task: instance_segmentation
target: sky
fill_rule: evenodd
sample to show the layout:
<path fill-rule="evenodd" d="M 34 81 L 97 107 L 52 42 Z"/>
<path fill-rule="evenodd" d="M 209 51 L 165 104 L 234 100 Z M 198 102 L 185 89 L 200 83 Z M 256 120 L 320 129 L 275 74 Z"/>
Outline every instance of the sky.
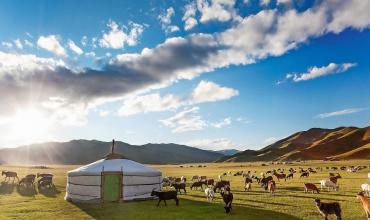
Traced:
<path fill-rule="evenodd" d="M 66 141 L 74 139 L 118 140 L 133 144 L 158 143 L 178 143 L 213 150 L 234 148 L 240 150 L 261 148 L 296 132 L 314 127 L 331 128 L 342 126 L 366 127 L 370 125 L 370 0 L 329 0 L 323 1 L 301 0 L 228 0 L 164 1 L 71 1 L 33 1 L 1 0 L 0 8 L 0 147 L 11 147 L 38 142 L 55 141 Z"/>

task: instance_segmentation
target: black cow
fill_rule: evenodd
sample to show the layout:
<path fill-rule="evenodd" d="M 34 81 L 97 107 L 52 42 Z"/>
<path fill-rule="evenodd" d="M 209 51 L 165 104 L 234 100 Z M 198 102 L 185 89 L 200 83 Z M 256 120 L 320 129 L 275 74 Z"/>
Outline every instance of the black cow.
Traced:
<path fill-rule="evenodd" d="M 165 192 L 161 191 L 157 191 L 153 190 L 151 194 L 151 196 L 155 196 L 158 197 L 159 201 L 158 200 L 157 206 L 159 206 L 160 202 L 163 200 L 165 204 L 167 207 L 166 200 L 169 200 L 174 199 L 176 202 L 176 206 L 180 205 L 179 204 L 179 201 L 177 197 L 177 191 L 169 191 Z"/>

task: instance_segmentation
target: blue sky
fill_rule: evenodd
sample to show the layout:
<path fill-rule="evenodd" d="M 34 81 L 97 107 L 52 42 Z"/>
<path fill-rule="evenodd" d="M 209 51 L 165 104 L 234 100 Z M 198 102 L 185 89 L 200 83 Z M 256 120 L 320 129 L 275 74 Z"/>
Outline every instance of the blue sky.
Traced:
<path fill-rule="evenodd" d="M 313 127 L 334 128 L 340 126 L 369 126 L 370 118 L 370 53 L 370 2 L 360 0 L 340 1 L 240 0 L 199 0 L 193 1 L 58 1 L 0 1 L 0 109 L 2 113 L 0 117 L 0 147 L 8 147 L 35 142 L 52 141 L 64 141 L 72 139 L 95 139 L 108 141 L 113 138 L 133 144 L 158 143 L 181 143 L 208 149 L 236 148 L 241 149 L 257 149 L 295 132 Z"/>

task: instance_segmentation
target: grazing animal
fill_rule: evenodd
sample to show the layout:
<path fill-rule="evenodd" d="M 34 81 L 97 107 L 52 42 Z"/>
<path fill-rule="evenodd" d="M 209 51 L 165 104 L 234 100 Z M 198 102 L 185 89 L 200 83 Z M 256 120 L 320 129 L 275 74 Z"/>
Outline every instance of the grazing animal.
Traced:
<path fill-rule="evenodd" d="M 180 193 L 182 192 L 180 190 L 182 189 L 186 195 L 186 184 L 184 183 L 172 183 L 170 186 L 175 188 L 176 191 Z"/>
<path fill-rule="evenodd" d="M 205 194 L 208 201 L 208 202 L 212 202 L 213 201 L 215 196 L 215 191 L 214 193 L 213 187 L 209 187 L 205 189 Z"/>
<path fill-rule="evenodd" d="M 186 177 L 182 176 L 181 177 L 181 182 L 186 183 L 187 180 Z"/>
<path fill-rule="evenodd" d="M 245 191 L 251 191 L 252 189 L 252 185 L 251 187 L 252 184 L 253 183 L 249 182 L 245 184 Z"/>
<path fill-rule="evenodd" d="M 35 182 L 36 175 L 32 174 L 28 175 L 21 179 L 18 184 L 19 186 L 24 185 L 27 187 L 30 186 L 30 187 L 34 185 L 34 180 Z"/>
<path fill-rule="evenodd" d="M 198 175 L 194 175 L 192 178 L 193 183 L 194 181 L 198 181 L 199 180 L 199 176 Z"/>
<path fill-rule="evenodd" d="M 341 211 L 340 204 L 337 202 L 325 203 L 320 201 L 320 199 L 315 199 L 315 202 L 316 206 L 321 214 L 323 215 L 325 220 L 328 220 L 328 215 L 331 214 L 335 214 L 337 220 L 341 220 Z"/>
<path fill-rule="evenodd" d="M 159 201 L 158 200 L 157 206 L 159 206 L 160 202 L 163 200 L 165 204 L 167 207 L 166 200 L 169 200 L 174 199 L 176 202 L 176 206 L 180 205 L 179 204 L 179 201 L 177 197 L 177 191 L 169 191 L 165 192 L 161 191 L 157 191 L 153 190 L 151 193 L 151 196 L 155 196 L 158 197 Z"/>
<path fill-rule="evenodd" d="M 197 182 L 193 182 L 190 186 L 191 191 L 194 187 L 195 188 L 198 189 L 196 188 L 201 187 L 202 191 L 203 189 L 203 185 L 207 184 L 206 183 L 201 181 Z"/>
<path fill-rule="evenodd" d="M 261 187 L 262 187 L 266 190 L 268 190 L 268 182 L 271 180 L 273 180 L 273 177 L 271 176 L 267 176 L 269 177 L 265 177 L 260 180 L 260 183 Z"/>
<path fill-rule="evenodd" d="M 42 177 L 53 177 L 53 174 L 49 173 L 37 173 L 37 178 Z"/>
<path fill-rule="evenodd" d="M 366 217 L 367 215 L 368 220 L 370 220 L 370 200 L 367 198 L 365 196 L 363 192 L 359 192 L 357 195 L 357 200 L 358 198 L 361 202 L 365 211 Z"/>
<path fill-rule="evenodd" d="M 315 184 L 309 183 L 304 183 L 304 189 L 306 194 L 308 191 L 312 191 L 313 194 L 316 190 L 317 193 L 319 193 L 319 189 L 317 188 Z"/>
<path fill-rule="evenodd" d="M 18 181 L 19 183 L 19 179 L 16 172 L 8 171 L 2 171 L 2 176 L 5 175 L 5 177 L 4 181 L 7 181 L 7 178 L 9 182 L 10 178 L 13 178 L 13 184 L 15 179 L 15 177 Z"/>
<path fill-rule="evenodd" d="M 275 176 L 279 182 L 281 180 L 279 179 L 284 179 L 286 182 L 286 174 L 281 173 L 283 174 L 281 174 L 275 172 L 274 171 L 273 176 Z"/>
<path fill-rule="evenodd" d="M 214 184 L 214 179 L 210 179 L 206 180 L 206 185 L 209 186 L 211 185 L 212 187 Z"/>
<path fill-rule="evenodd" d="M 370 196 L 370 185 L 368 184 L 362 184 L 361 187 L 362 191 L 369 196 Z"/>
<path fill-rule="evenodd" d="M 274 194 L 276 189 L 276 185 L 275 181 L 271 180 L 268 182 L 268 190 L 272 196 Z"/>
<path fill-rule="evenodd" d="M 293 173 L 292 172 L 290 173 L 286 176 L 286 179 L 293 179 Z"/>
<path fill-rule="evenodd" d="M 38 188 L 39 190 L 44 187 L 50 187 L 48 188 L 54 187 L 54 185 L 52 181 L 52 178 L 48 177 L 44 177 L 39 180 L 38 181 Z"/>
<path fill-rule="evenodd" d="M 306 172 L 302 172 L 300 176 L 300 178 L 305 177 L 309 177 L 309 172 L 305 171 Z"/>
<path fill-rule="evenodd" d="M 339 187 L 339 185 L 332 182 L 333 181 L 327 180 L 321 180 L 320 183 L 321 185 L 321 189 L 322 191 L 324 187 L 327 187 L 327 190 L 330 191 L 330 189 L 334 189 L 332 190 L 338 191 Z"/>
<path fill-rule="evenodd" d="M 338 179 L 342 178 L 340 174 L 335 175 L 337 176 L 332 176 L 328 179 L 331 179 L 329 180 L 336 184 Z"/>
<path fill-rule="evenodd" d="M 222 193 L 220 193 L 222 197 L 225 204 L 224 208 L 226 213 L 230 213 L 232 209 L 233 194 L 231 193 L 230 188 L 230 187 L 226 186 L 228 187 L 224 187 L 226 188 L 220 192 Z"/>
<path fill-rule="evenodd" d="M 230 186 L 230 181 L 227 181 L 224 180 L 216 182 L 214 189 L 215 192 L 217 192 L 217 189 L 225 188 L 227 186 L 231 187 Z"/>

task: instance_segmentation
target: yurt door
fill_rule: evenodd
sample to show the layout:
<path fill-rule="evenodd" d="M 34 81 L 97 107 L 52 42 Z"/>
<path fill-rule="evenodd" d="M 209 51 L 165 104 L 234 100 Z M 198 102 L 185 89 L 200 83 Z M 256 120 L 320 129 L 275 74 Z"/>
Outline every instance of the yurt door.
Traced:
<path fill-rule="evenodd" d="M 104 172 L 102 174 L 102 197 L 104 201 L 111 201 L 111 202 L 115 201 L 119 201 L 122 197 L 122 173 Z"/>

